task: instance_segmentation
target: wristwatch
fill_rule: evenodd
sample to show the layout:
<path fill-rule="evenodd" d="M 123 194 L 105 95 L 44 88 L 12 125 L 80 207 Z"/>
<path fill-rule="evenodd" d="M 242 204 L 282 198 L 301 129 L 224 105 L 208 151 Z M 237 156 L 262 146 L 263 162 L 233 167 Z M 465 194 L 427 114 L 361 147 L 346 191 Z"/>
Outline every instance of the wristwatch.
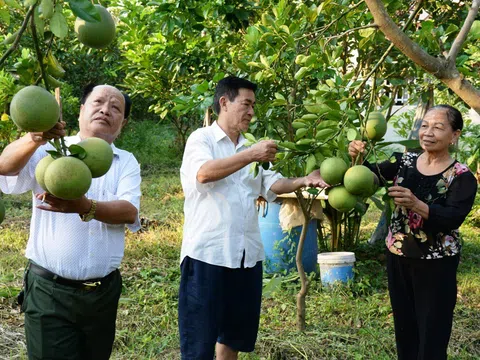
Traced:
<path fill-rule="evenodd" d="M 89 211 L 87 213 L 83 214 L 79 214 L 80 217 L 82 221 L 87 222 L 93 219 L 94 219 L 96 210 L 97 201 L 95 200 L 91 200 L 91 207 Z"/>

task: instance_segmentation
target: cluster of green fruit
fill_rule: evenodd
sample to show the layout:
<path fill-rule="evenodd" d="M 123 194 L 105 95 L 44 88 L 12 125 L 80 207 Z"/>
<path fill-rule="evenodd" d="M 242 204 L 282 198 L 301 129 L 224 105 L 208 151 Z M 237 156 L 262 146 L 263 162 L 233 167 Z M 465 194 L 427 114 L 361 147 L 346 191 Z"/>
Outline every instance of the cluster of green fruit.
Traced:
<path fill-rule="evenodd" d="M 63 156 L 56 158 L 49 154 L 38 162 L 35 172 L 35 177 L 38 183 L 44 190 L 58 198 L 68 200 L 78 199 L 88 192 L 93 178 L 97 178 L 102 176 L 108 172 L 113 160 L 113 151 L 110 145 L 103 139 L 93 137 L 83 140 L 75 145 L 69 147 L 71 154 L 70 156 Z"/>
<path fill-rule="evenodd" d="M 35 173 L 36 180 L 44 190 L 59 198 L 67 200 L 81 198 L 90 188 L 92 178 L 101 177 L 108 171 L 113 160 L 113 150 L 107 142 L 99 138 L 89 138 L 69 147 L 70 156 L 63 156 L 56 151 L 45 157 L 38 163 Z M 28 132 L 45 132 L 53 128 L 59 118 L 60 111 L 59 106 L 53 95 L 41 87 L 32 85 L 24 88 L 15 94 L 10 105 L 10 112 L 12 119 L 19 128 Z"/>
<path fill-rule="evenodd" d="M 333 187 L 328 191 L 328 202 L 333 208 L 340 212 L 348 212 L 354 208 L 359 198 L 366 198 L 372 196 L 378 190 L 379 184 L 379 178 L 369 168 L 363 165 L 356 165 L 349 168 L 343 159 L 336 157 L 332 157 L 324 160 L 321 165 L 320 172 L 325 182 Z"/>
<path fill-rule="evenodd" d="M 331 206 L 338 211 L 343 212 L 348 212 L 354 208 L 359 198 L 366 198 L 375 194 L 379 186 L 379 178 L 369 168 L 363 165 L 356 165 L 349 168 L 343 159 L 336 157 L 332 157 L 324 160 L 321 165 L 320 172 L 326 183 L 334 187 L 329 190 L 328 195 L 328 201 Z M 381 140 L 387 131 L 387 123 L 384 116 L 381 112 L 376 111 L 369 114 L 364 126 L 361 130 L 362 138 L 374 141 Z"/>

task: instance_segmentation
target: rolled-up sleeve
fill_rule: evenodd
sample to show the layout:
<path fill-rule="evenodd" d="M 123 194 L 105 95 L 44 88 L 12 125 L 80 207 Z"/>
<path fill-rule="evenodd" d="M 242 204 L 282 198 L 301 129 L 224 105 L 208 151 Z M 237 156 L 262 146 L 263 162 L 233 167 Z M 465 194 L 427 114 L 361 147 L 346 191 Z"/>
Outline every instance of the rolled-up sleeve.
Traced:
<path fill-rule="evenodd" d="M 39 148 L 32 156 L 25 166 L 18 175 L 14 176 L 0 176 L 0 188 L 3 193 L 8 194 L 19 194 L 24 193 L 28 191 L 35 190 L 41 190 L 35 178 L 35 170 L 36 166 L 41 159 L 47 155 L 46 151 L 42 148 Z"/>
<path fill-rule="evenodd" d="M 208 161 L 214 159 L 212 149 L 209 142 L 208 135 L 197 130 L 196 132 L 192 133 L 187 142 L 184 153 L 182 162 L 181 171 L 188 185 L 195 188 L 198 192 L 203 193 L 215 186 L 213 182 L 204 184 L 200 183 L 197 179 L 198 170 Z"/>
<path fill-rule="evenodd" d="M 131 224 L 127 224 L 127 226 L 132 232 L 136 232 L 141 228 L 139 214 L 140 210 L 141 184 L 140 165 L 131 153 L 128 160 L 121 173 L 121 177 L 118 184 L 117 191 L 113 200 L 125 200 L 129 202 L 137 208 L 137 217 L 135 223 Z"/>
<path fill-rule="evenodd" d="M 452 183 L 448 190 L 445 205 L 435 204 L 429 205 L 429 217 L 427 221 L 425 221 L 424 226 L 427 230 L 438 232 L 445 232 L 458 229 L 463 222 L 473 206 L 477 190 L 477 183 L 475 178 L 471 172 L 465 172 L 467 173 L 460 174 Z"/>
<path fill-rule="evenodd" d="M 265 170 L 261 170 L 262 181 L 261 194 L 263 198 L 269 202 L 275 200 L 277 196 L 274 192 L 270 190 L 271 186 L 277 181 L 283 178 L 284 177 L 280 174 L 276 172 L 269 170 Z"/>

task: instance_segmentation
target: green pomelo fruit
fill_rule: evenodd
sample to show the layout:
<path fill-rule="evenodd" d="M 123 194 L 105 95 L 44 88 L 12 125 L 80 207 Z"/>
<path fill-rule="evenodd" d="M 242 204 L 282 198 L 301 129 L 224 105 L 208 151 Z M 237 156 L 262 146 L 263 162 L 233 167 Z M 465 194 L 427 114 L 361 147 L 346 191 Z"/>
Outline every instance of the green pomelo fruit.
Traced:
<path fill-rule="evenodd" d="M 45 184 L 49 193 L 59 198 L 67 200 L 71 200 L 80 198 L 87 192 L 90 187 L 92 179 L 91 173 L 87 165 L 82 161 L 73 157 L 68 156 L 56 159 L 48 166 L 45 172 L 44 179 Z"/>
<path fill-rule="evenodd" d="M 366 137 L 367 135 L 368 139 L 377 141 L 382 139 L 385 134 L 387 130 L 387 123 L 384 116 L 381 112 L 371 112 L 368 117 L 365 127 Z"/>
<path fill-rule="evenodd" d="M 3 202 L 4 201 L 0 199 L 0 224 L 2 223 L 5 217 L 5 211 L 6 213 L 5 207 Z"/>
<path fill-rule="evenodd" d="M 347 212 L 355 207 L 357 201 L 357 197 L 346 190 L 344 186 L 339 186 L 330 190 L 328 194 L 328 201 L 331 206 L 335 209 L 340 212 Z"/>
<path fill-rule="evenodd" d="M 53 95 L 45 89 L 38 86 L 31 85 L 24 88 L 15 94 L 10 105 L 10 115 L 17 126 L 23 130 L 29 132 L 44 132 L 49 130 L 54 127 L 59 118 L 60 111 L 59 106 Z"/>
<path fill-rule="evenodd" d="M 74 28 L 79 41 L 86 46 L 98 49 L 108 46 L 113 40 L 115 36 L 115 24 L 113 19 L 109 12 L 102 5 L 95 5 L 100 15 L 101 19 L 99 22 L 88 22 L 78 17 L 76 19 Z"/>
<path fill-rule="evenodd" d="M 35 176 L 36 180 L 43 190 L 47 191 L 47 188 L 44 181 L 45 173 L 46 170 L 49 165 L 55 160 L 52 156 L 48 155 L 47 155 L 39 161 L 36 167 L 35 172 Z"/>
<path fill-rule="evenodd" d="M 372 190 L 374 183 L 374 174 L 370 169 L 363 165 L 356 165 L 347 170 L 343 180 L 346 190 L 352 194 L 357 195 L 362 195 L 368 193 Z"/>
<path fill-rule="evenodd" d="M 335 185 L 341 183 L 343 179 L 344 175 L 348 168 L 348 166 L 343 159 L 336 157 L 332 157 L 324 160 L 321 164 L 320 169 L 320 173 L 325 182 L 330 185 Z"/>
<path fill-rule="evenodd" d="M 380 182 L 377 175 L 373 173 L 374 181 L 370 190 L 370 191 L 367 192 L 363 194 L 363 196 L 368 197 L 369 197 L 375 194 L 377 191 L 380 185 Z"/>
<path fill-rule="evenodd" d="M 104 140 L 96 137 L 92 137 L 84 140 L 76 144 L 80 146 L 86 151 L 86 157 L 81 160 L 87 165 L 91 172 L 93 178 L 97 178 L 102 176 L 107 173 L 113 161 L 113 151 L 110 144 Z"/>

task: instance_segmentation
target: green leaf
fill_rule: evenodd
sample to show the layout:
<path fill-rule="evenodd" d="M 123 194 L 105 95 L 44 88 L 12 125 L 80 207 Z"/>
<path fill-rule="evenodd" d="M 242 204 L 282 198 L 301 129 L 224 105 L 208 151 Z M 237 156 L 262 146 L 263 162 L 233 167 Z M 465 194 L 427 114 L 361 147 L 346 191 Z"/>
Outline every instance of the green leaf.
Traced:
<path fill-rule="evenodd" d="M 255 136 L 250 133 L 244 133 L 243 135 L 246 139 L 255 143 L 256 141 L 256 140 Z"/>
<path fill-rule="evenodd" d="M 41 2 L 39 8 L 39 9 L 45 20 L 46 20 L 50 19 L 53 15 L 54 11 L 54 5 L 53 0 L 41 0 Z"/>
<path fill-rule="evenodd" d="M 24 3 L 25 7 L 29 7 L 35 5 L 37 1 L 38 0 L 24 0 Z"/>
<path fill-rule="evenodd" d="M 10 26 L 10 14 L 8 10 L 6 9 L 0 9 L 0 22 L 8 26 L 9 24 Z"/>
<path fill-rule="evenodd" d="M 263 289 L 262 294 L 264 298 L 270 298 L 274 292 L 275 292 L 280 289 L 280 288 L 282 281 L 282 277 L 275 277 L 271 279 L 270 279 Z"/>
<path fill-rule="evenodd" d="M 308 175 L 316 169 L 316 164 L 317 162 L 314 154 L 310 154 L 312 155 L 309 155 L 306 161 L 305 174 L 306 175 Z"/>
<path fill-rule="evenodd" d="M 95 7 L 90 0 L 67 0 L 73 13 L 78 17 L 88 22 L 99 22 L 101 19 L 100 15 L 98 11 Z"/>
<path fill-rule="evenodd" d="M 285 98 L 282 94 L 278 93 L 276 93 L 274 94 L 276 99 L 283 100 L 285 100 Z"/>
<path fill-rule="evenodd" d="M 475 20 L 473 23 L 469 33 L 468 36 L 473 38 L 474 39 L 480 39 L 480 20 Z"/>
<path fill-rule="evenodd" d="M 358 134 L 357 130 L 352 128 L 350 128 L 347 132 L 347 137 L 348 141 L 352 141 L 356 139 Z"/>
<path fill-rule="evenodd" d="M 49 154 L 55 159 L 61 158 L 63 155 L 57 151 L 55 150 L 47 150 L 46 152 Z"/>
<path fill-rule="evenodd" d="M 376 30 L 373 28 L 367 28 L 365 29 L 360 29 L 359 31 L 359 35 L 364 38 L 367 38 L 371 36 Z"/>
<path fill-rule="evenodd" d="M 55 35 L 61 39 L 63 39 L 68 33 L 68 26 L 65 18 L 62 12 L 62 9 L 60 5 L 56 5 L 55 12 L 52 17 L 50 21 L 50 29 L 53 33 Z"/>
<path fill-rule="evenodd" d="M 263 65 L 267 68 L 271 67 L 270 66 L 270 64 L 266 56 L 262 54 L 261 56 L 260 54 L 260 60 Z"/>
<path fill-rule="evenodd" d="M 84 148 L 78 145 L 74 144 L 73 144 L 69 146 L 68 149 L 72 157 L 76 157 L 80 159 L 81 160 L 85 158 L 87 154 Z"/>
<path fill-rule="evenodd" d="M 9 5 L 8 6 L 8 7 L 18 9 L 22 9 L 22 6 L 15 0 L 5 0 L 5 4 Z"/>
<path fill-rule="evenodd" d="M 245 36 L 245 40 L 251 45 L 256 46 L 256 45 L 258 42 L 260 37 L 260 33 L 258 29 L 254 26 L 250 26 L 247 30 L 247 32 Z"/>
<path fill-rule="evenodd" d="M 309 69 L 308 67 L 301 67 L 296 73 L 294 76 L 295 80 L 300 80 L 305 76 Z"/>

